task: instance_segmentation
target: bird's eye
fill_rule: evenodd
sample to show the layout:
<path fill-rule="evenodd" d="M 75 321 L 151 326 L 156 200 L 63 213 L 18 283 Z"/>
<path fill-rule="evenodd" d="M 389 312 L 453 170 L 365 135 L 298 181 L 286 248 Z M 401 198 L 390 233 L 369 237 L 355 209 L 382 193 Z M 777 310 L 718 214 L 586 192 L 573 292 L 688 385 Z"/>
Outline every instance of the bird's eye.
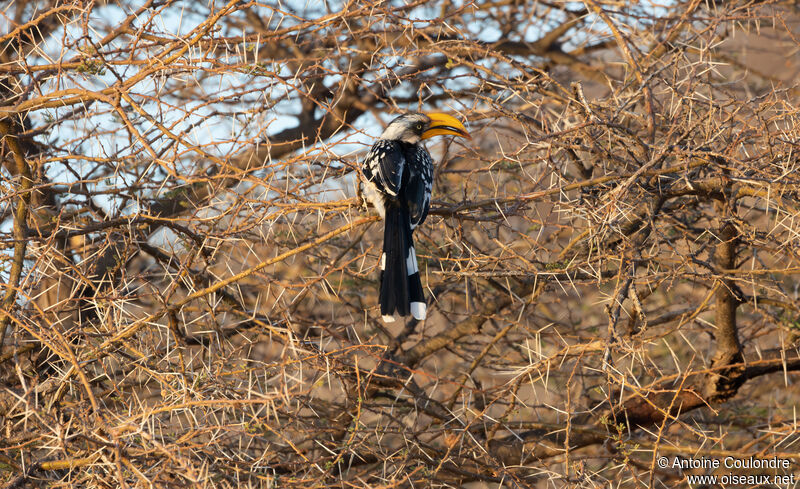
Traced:
<path fill-rule="evenodd" d="M 418 130 L 422 130 L 423 129 L 423 125 L 422 123 L 418 123 L 416 126 L 417 131 Z"/>

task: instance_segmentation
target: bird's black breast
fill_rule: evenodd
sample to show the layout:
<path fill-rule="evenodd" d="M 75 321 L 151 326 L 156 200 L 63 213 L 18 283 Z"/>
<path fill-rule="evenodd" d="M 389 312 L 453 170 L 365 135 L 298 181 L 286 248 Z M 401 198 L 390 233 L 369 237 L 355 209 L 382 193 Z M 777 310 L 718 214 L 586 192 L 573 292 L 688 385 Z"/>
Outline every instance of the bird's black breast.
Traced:
<path fill-rule="evenodd" d="M 366 178 L 377 186 L 379 191 L 385 195 L 387 205 L 401 205 L 408 209 L 412 229 L 426 220 L 430 205 L 433 177 L 433 164 L 429 152 L 420 144 L 412 144 L 401 141 L 381 139 L 374 143 L 363 164 L 363 171 Z"/>

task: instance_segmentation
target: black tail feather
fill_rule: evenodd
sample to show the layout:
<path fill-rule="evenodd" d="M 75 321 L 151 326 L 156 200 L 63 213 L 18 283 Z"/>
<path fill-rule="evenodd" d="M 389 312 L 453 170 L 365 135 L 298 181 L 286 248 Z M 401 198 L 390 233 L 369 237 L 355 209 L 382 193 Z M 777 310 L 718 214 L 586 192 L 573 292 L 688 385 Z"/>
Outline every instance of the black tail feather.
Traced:
<path fill-rule="evenodd" d="M 383 254 L 381 258 L 381 281 L 379 299 L 381 314 L 386 322 L 394 321 L 394 315 L 405 316 L 411 314 L 417 319 L 424 319 L 426 314 L 424 297 L 413 242 L 408 211 L 400 207 L 390 206 L 386 209 L 385 220 Z"/>

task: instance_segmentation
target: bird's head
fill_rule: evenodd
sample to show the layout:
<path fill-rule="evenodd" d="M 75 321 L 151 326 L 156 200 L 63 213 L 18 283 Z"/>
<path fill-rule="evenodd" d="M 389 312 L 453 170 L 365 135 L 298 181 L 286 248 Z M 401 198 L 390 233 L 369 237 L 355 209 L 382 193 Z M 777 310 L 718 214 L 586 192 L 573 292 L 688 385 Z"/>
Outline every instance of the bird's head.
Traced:
<path fill-rule="evenodd" d="M 467 138 L 471 138 L 463 124 L 457 119 L 449 115 L 441 113 L 432 113 L 426 114 L 414 112 L 410 112 L 395 118 L 387 127 L 381 136 L 382 139 L 388 139 L 399 140 L 407 143 L 414 144 L 436 135 L 452 135 Z"/>

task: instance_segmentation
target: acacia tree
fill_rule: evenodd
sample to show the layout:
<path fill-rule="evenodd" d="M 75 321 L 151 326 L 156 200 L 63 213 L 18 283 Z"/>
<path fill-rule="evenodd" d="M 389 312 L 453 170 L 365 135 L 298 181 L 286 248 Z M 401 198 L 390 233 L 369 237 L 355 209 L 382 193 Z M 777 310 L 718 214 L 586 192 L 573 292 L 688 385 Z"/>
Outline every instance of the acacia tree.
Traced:
<path fill-rule="evenodd" d="M 793 2 L 496 2 L 207 2 L 147 1 L 132 3 L 16 0 L 1 10 L 2 258 L 0 472 L 7 486 L 179 487 L 440 487 L 643 486 L 672 486 L 693 472 L 657 465 L 658 457 L 782 457 L 794 461 L 798 309 L 797 144 L 798 11 Z M 469 122 L 472 143 L 445 141 L 430 145 L 437 165 L 432 214 L 415 235 L 430 314 L 427 321 L 385 326 L 376 305 L 381 224 L 358 193 L 358 160 L 391 117 L 404 110 L 455 112 Z"/>

